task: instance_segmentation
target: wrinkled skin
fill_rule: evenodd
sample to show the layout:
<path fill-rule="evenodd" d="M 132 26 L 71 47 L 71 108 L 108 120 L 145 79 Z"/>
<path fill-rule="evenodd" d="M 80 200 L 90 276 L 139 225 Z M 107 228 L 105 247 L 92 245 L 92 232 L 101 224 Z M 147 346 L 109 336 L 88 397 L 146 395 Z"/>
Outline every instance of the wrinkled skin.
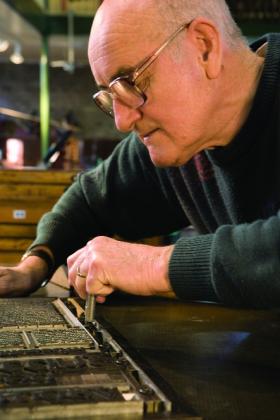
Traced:
<path fill-rule="evenodd" d="M 150 295 L 168 292 L 171 290 L 168 278 L 167 263 L 174 246 L 156 247 L 140 244 L 132 244 L 120 241 L 102 236 L 104 237 L 98 237 L 88 242 L 86 246 L 73 254 L 67 260 L 69 272 L 69 282 L 76 290 L 81 297 L 85 299 L 87 292 L 97 296 L 97 301 L 101 303 L 104 302 L 106 296 L 110 294 L 115 290 L 121 290 L 128 293 L 139 295 Z M 86 279 L 77 275 L 77 269 L 82 275 L 86 275 Z"/>

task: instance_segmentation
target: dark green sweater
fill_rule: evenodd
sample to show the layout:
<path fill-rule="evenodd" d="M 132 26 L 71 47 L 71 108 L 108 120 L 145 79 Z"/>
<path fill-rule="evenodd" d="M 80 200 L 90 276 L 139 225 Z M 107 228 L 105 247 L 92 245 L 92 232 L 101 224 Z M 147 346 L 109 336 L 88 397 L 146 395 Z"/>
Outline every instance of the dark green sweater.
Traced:
<path fill-rule="evenodd" d="M 177 241 L 169 266 L 171 284 L 176 294 L 183 299 L 221 302 L 230 305 L 243 305 L 255 307 L 271 307 L 280 306 L 280 221 L 278 212 L 280 200 L 280 34 L 268 35 L 268 48 L 263 72 L 255 98 L 253 107 L 244 126 L 229 146 L 198 154 L 186 164 L 178 168 L 154 168 L 146 149 L 133 134 L 121 142 L 110 157 L 96 169 L 80 174 L 77 180 L 62 197 L 51 212 L 46 214 L 39 223 L 37 240 L 32 244 L 47 244 L 54 253 L 57 265 L 63 263 L 68 255 L 84 245 L 91 238 L 97 235 L 119 235 L 130 240 L 172 232 L 192 224 L 200 234 L 193 237 L 186 237 Z M 263 38 L 252 47 L 257 48 L 267 39 Z"/>

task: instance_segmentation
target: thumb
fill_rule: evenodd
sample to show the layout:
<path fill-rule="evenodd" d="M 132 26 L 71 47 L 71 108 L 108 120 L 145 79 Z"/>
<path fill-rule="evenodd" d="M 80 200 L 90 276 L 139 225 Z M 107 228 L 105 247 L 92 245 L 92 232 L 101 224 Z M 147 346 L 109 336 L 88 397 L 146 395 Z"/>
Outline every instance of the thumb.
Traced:
<path fill-rule="evenodd" d="M 89 288 L 87 288 L 88 293 L 91 293 L 97 296 L 99 295 L 104 296 L 106 296 L 114 292 L 114 288 L 109 285 L 104 284 L 100 283 L 99 284 L 94 282 L 93 283 Z"/>

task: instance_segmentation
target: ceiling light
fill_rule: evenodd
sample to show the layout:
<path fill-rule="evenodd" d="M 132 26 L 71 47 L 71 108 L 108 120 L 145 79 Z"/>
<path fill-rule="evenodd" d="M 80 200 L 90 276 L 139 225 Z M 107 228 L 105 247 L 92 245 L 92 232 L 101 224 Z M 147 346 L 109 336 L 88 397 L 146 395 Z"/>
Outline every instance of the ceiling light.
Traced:
<path fill-rule="evenodd" d="M 66 71 L 70 73 L 73 73 L 74 71 L 74 64 L 72 63 L 70 63 L 64 60 L 55 60 L 50 62 L 50 66 L 53 68 L 61 68 Z"/>
<path fill-rule="evenodd" d="M 4 39 L 0 39 L 0 53 L 4 52 L 8 49 L 10 44 L 9 41 Z"/>
<path fill-rule="evenodd" d="M 63 60 L 54 60 L 56 61 L 51 61 L 50 66 L 54 68 L 63 68 L 65 64 L 65 61 Z"/>
<path fill-rule="evenodd" d="M 15 64 L 22 64 L 24 62 L 24 58 L 21 53 L 21 46 L 17 41 L 14 46 L 14 51 L 12 55 L 10 57 L 10 61 Z"/>

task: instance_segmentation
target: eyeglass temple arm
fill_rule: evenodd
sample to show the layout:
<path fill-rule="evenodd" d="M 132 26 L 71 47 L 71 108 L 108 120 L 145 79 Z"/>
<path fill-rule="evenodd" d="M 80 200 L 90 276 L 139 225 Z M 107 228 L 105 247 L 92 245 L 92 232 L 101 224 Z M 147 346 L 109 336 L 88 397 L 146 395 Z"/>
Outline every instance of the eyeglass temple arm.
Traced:
<path fill-rule="evenodd" d="M 135 70 L 132 81 L 133 83 L 146 69 L 146 68 L 152 64 L 160 54 L 173 40 L 181 31 L 189 27 L 189 26 L 192 22 L 191 20 L 191 22 L 183 24 L 166 40 L 158 50 L 156 50 L 154 54 L 148 58 L 147 59 L 139 68 Z"/>

